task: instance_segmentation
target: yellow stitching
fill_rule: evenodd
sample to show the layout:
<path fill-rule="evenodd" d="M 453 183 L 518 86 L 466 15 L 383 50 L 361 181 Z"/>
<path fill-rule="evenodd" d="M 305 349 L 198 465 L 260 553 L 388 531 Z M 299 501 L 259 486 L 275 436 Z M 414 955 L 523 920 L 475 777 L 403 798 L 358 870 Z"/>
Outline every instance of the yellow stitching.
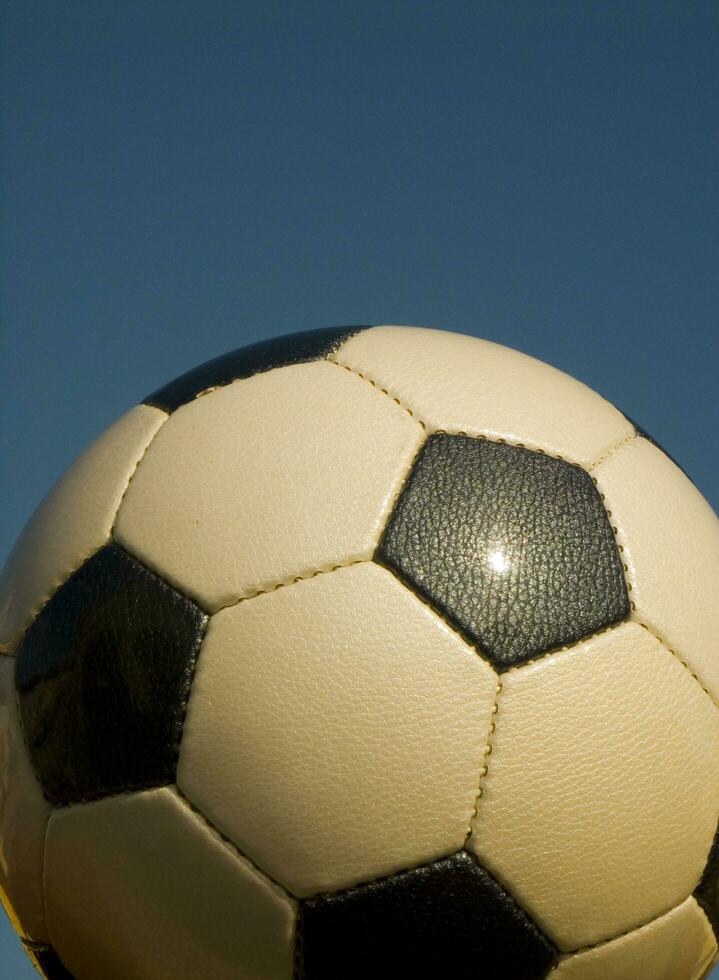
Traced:
<path fill-rule="evenodd" d="M 473 823 L 478 814 L 479 802 L 484 793 L 483 782 L 487 777 L 489 769 L 489 759 L 493 746 L 493 738 L 495 734 L 498 712 L 499 698 L 503 688 L 501 677 L 498 676 L 493 704 L 491 710 L 491 720 L 488 732 L 487 739 L 483 752 L 483 763 L 479 771 L 477 790 L 473 809 L 469 822 L 463 846 L 465 849 L 473 831 Z"/>
<path fill-rule="evenodd" d="M 415 414 L 412 409 L 401 401 L 398 397 L 394 395 L 387 389 L 383 387 L 377 382 L 366 375 L 356 370 L 347 364 L 334 359 L 332 355 L 329 355 L 326 360 L 331 363 L 355 375 L 368 383 L 386 395 L 401 408 L 411 417 L 421 425 L 424 430 L 429 428 L 426 423 Z"/>
<path fill-rule="evenodd" d="M 55 579 L 51 585 L 48 595 L 32 608 L 28 615 L 28 620 L 20 628 L 18 632 L 11 642 L 0 647 L 0 655 L 15 656 L 15 653 L 10 653 L 11 646 L 17 650 L 29 629 L 59 588 L 92 557 L 100 550 L 113 540 L 113 534 L 120 508 L 139 465 L 144 458 L 158 433 L 170 416 L 163 410 L 157 409 L 167 416 L 151 437 L 147 445 L 138 459 L 118 503 L 107 540 L 82 557 L 78 563 L 63 571 L 60 577 Z"/>
<path fill-rule="evenodd" d="M 677 904 L 654 916 L 648 920 L 632 927 L 620 933 L 587 945 L 568 951 L 565 955 L 561 957 L 557 965 L 556 970 L 562 962 L 568 958 L 606 945 L 642 929 L 679 908 L 691 897 L 691 894 Z"/>
<path fill-rule="evenodd" d="M 185 806 L 193 813 L 198 816 L 207 829 L 236 856 L 248 864 L 266 881 L 280 891 L 282 897 L 288 899 L 294 904 L 298 898 L 266 871 L 249 858 L 234 842 L 215 826 L 199 808 L 186 796 L 179 786 L 174 785 L 169 788 Z"/>
<path fill-rule="evenodd" d="M 637 438 L 638 433 L 634 430 L 630 435 L 625 437 L 619 442 L 611 448 L 602 456 L 587 468 L 590 473 L 596 468 L 610 458 L 621 449 Z"/>
<path fill-rule="evenodd" d="M 633 591 L 633 585 L 627 576 L 628 566 L 624 559 L 625 548 L 619 539 L 620 535 L 619 528 L 610 521 L 622 562 L 630 605 L 630 612 L 626 621 L 634 622 L 646 629 L 690 674 L 715 706 L 719 709 L 719 703 L 710 692 L 698 675 L 680 655 L 670 647 L 666 640 L 655 630 L 642 620 L 637 612 L 636 604 L 630 595 Z M 599 490 L 597 478 L 592 476 L 594 482 L 606 507 L 606 498 L 604 493 Z M 612 514 L 611 510 L 607 510 L 608 516 Z"/>
<path fill-rule="evenodd" d="M 360 558 L 314 570 L 308 573 L 295 576 L 291 578 L 280 580 L 264 588 L 240 596 L 212 611 L 210 615 L 214 616 L 221 611 L 258 596 L 271 593 L 287 586 L 344 568 L 350 567 L 354 565 L 371 563 L 371 558 Z"/>

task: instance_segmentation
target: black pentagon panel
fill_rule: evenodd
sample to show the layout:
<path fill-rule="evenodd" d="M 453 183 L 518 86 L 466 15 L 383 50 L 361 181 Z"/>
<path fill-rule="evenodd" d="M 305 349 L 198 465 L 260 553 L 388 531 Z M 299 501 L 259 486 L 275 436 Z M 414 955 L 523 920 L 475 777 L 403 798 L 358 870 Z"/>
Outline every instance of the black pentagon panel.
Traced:
<path fill-rule="evenodd" d="M 718 940 L 719 940 L 719 829 L 715 836 L 700 882 L 694 892 L 695 898 L 704 911 Z"/>
<path fill-rule="evenodd" d="M 180 406 L 191 401 L 201 392 L 275 368 L 322 359 L 332 353 L 350 337 L 367 328 L 366 325 L 322 328 L 273 338 L 234 350 L 202 364 L 175 379 L 145 398 L 144 403 L 171 413 Z"/>
<path fill-rule="evenodd" d="M 454 980 L 541 980 L 558 959 L 555 949 L 500 885 L 464 850 L 451 857 L 352 889 L 303 901 L 299 910 L 296 959 L 296 980 L 368 980 L 394 980 L 399 977 L 445 977 Z"/>
<path fill-rule="evenodd" d="M 50 945 L 37 943 L 27 940 L 22 940 L 29 952 L 30 956 L 42 972 L 45 980 L 74 980 L 72 975 L 63 964 L 55 950 Z"/>
<path fill-rule="evenodd" d="M 54 594 L 31 626 L 17 654 L 15 674 L 21 721 L 34 767 L 50 802 L 62 804 L 100 797 L 115 792 L 172 783 L 174 778 L 184 714 L 198 650 L 208 618 L 197 606 L 116 545 L 109 545 L 95 554 Z"/>
<path fill-rule="evenodd" d="M 387 525 L 375 557 L 439 611 L 487 655 L 499 670 L 507 669 L 547 651 L 576 641 L 627 617 L 630 607 L 626 584 L 614 534 L 600 496 L 590 475 L 578 466 L 527 449 L 465 436 L 434 434 L 425 443 Z"/>

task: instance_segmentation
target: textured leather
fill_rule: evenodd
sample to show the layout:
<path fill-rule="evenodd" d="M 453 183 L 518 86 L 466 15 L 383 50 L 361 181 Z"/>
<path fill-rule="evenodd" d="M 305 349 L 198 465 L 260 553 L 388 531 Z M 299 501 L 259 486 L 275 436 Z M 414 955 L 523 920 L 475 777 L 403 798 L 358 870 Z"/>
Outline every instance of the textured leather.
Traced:
<path fill-rule="evenodd" d="M 319 360 L 334 352 L 342 343 L 366 327 L 362 326 L 321 328 L 272 338 L 229 352 L 200 365 L 173 380 L 144 399 L 144 403 L 171 412 L 206 391 L 279 367 Z"/>
<path fill-rule="evenodd" d="M 369 562 L 320 575 L 251 599 L 213 616 L 198 662 L 186 719 L 177 777 L 181 790 L 259 866 L 298 896 L 333 890 L 437 858 L 462 847 L 473 811 L 496 686 L 496 674 L 460 638 L 387 571 Z"/>
<path fill-rule="evenodd" d="M 566 956 L 549 976 L 549 980 L 701 980 L 710 966 L 717 952 L 717 944 L 709 924 L 694 899 L 690 897 L 674 909 L 635 931 L 591 949 Z"/>
<path fill-rule="evenodd" d="M 64 964 L 80 980 L 237 980 L 241 978 L 291 980 L 295 903 L 254 869 L 169 787 L 59 809 L 52 814 L 48 830 L 46 869 L 49 925 L 55 947 Z"/>
<path fill-rule="evenodd" d="M 615 539 L 599 494 L 586 470 L 534 451 L 474 438 L 440 434 L 429 437 L 421 452 L 387 526 L 377 552 L 377 560 L 390 567 L 469 637 L 499 669 L 506 669 L 553 648 L 567 645 L 623 619 L 629 612 L 627 591 Z"/>
<path fill-rule="evenodd" d="M 468 845 L 564 952 L 602 941 L 644 924 L 687 898 L 700 878 L 714 835 L 719 807 L 719 712 L 678 659 L 640 625 L 628 622 L 595 638 L 503 675 L 488 773 Z"/>
<path fill-rule="evenodd" d="M 142 791 L 55 810 L 50 821 L 46 878 L 50 891 L 43 897 L 42 846 L 48 808 L 32 771 L 11 701 L 10 665 L 0 675 L 0 830 L 0 883 L 16 926 L 55 949 L 77 980 L 291 978 L 294 901 L 262 874 L 259 863 L 304 898 L 436 861 L 464 846 L 479 857 L 528 915 L 568 951 L 575 970 L 656 934 L 645 962 L 679 980 L 692 969 L 666 952 L 672 946 L 697 952 L 698 977 L 716 950 L 700 900 L 711 913 L 716 861 L 712 855 L 702 878 L 719 811 L 717 711 L 700 686 L 719 698 L 719 559 L 719 526 L 708 505 L 671 462 L 598 395 L 552 368 L 495 344 L 441 332 L 382 326 L 309 353 L 329 360 L 270 368 L 286 361 L 254 360 L 254 375 L 211 391 L 236 372 L 198 375 L 179 398 L 193 398 L 172 413 L 142 405 L 117 422 L 59 481 L 24 532 L 1 578 L 0 645 L 12 654 L 42 605 L 113 535 L 155 573 L 211 611 L 243 599 L 212 618 L 200 656 L 181 748 L 179 781 L 230 839 L 221 838 L 173 789 Z M 516 444 L 592 468 L 623 552 L 636 616 L 661 635 L 677 657 L 633 623 L 502 674 L 497 703 L 497 676 L 460 634 L 388 570 L 370 562 L 424 438 L 440 429 Z M 118 681 L 99 669 L 83 681 L 114 727 L 78 750 L 56 678 L 47 677 L 48 705 L 64 723 L 48 735 L 103 773 L 104 746 L 127 748 L 129 769 L 155 736 L 138 733 L 99 690 Z M 671 942 L 652 919 L 686 899 L 703 878 Z M 615 976 L 604 960 L 602 980 L 627 980 L 623 952 Z M 97 602 L 86 618 L 108 625 Z M 488 553 L 498 574 L 508 555 Z M 360 947 L 347 944 L 346 963 Z"/>
<path fill-rule="evenodd" d="M 50 807 L 34 774 L 18 720 L 14 684 L 14 657 L 0 657 L 0 899 L 12 924 L 20 934 L 42 943 L 47 940 L 42 880 L 44 838 Z"/>
<path fill-rule="evenodd" d="M 23 531 L 0 574 L 0 649 L 14 653 L 22 635 L 45 601 L 87 557 L 108 541 L 119 503 L 140 457 L 167 416 L 155 408 L 137 406 L 114 423 L 87 449 L 59 479 L 38 507 Z"/>
<path fill-rule="evenodd" d="M 371 556 L 398 490 L 424 435 L 420 425 L 384 394 L 356 376 L 329 363 L 319 362 L 280 368 L 216 390 L 177 410 L 159 433 L 137 471 L 118 514 L 114 537 L 126 548 L 209 611 L 312 571 Z"/>
<path fill-rule="evenodd" d="M 632 425 L 614 406 L 579 381 L 538 360 L 495 343 L 454 333 L 406 326 L 376 326 L 353 336 L 330 357 L 361 373 L 398 398 L 426 423 L 429 431 L 443 430 L 517 443 L 589 467 L 634 433 Z"/>
<path fill-rule="evenodd" d="M 203 612 L 114 544 L 95 553 L 54 595 L 32 625 L 18 651 L 15 676 L 22 724 L 34 767 L 49 799 L 58 805 L 128 789 L 173 782 L 186 702 L 196 657 L 207 619 Z"/>
<path fill-rule="evenodd" d="M 297 980 L 369 980 L 393 980 L 400 977 L 446 977 L 455 980 L 541 980 L 556 959 L 556 951 L 505 891 L 464 850 L 449 858 L 338 894 L 320 897 L 301 903 L 298 925 L 299 950 Z"/>
<path fill-rule="evenodd" d="M 628 566 L 627 577 L 632 586 L 631 596 L 635 606 L 634 616 L 659 633 L 719 702 L 719 661 L 717 640 L 719 627 L 719 519 L 689 479 L 661 450 L 643 438 L 637 438 L 594 470 L 600 491 L 604 494 L 623 549 L 623 559 Z"/>

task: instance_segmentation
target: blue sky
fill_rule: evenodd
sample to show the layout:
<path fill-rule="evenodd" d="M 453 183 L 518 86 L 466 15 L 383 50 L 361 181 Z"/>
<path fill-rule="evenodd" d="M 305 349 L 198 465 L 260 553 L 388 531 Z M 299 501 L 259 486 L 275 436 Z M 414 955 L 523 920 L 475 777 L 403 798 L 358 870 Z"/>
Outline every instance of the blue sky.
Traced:
<path fill-rule="evenodd" d="M 717 377 L 719 373 L 719 126 L 719 9 L 714 2 L 447 2 L 351 0 L 287 2 L 20 0 L 2 3 L 0 186 L 4 233 L 0 242 L 0 449 L 4 462 L 0 562 L 48 486 L 86 444 L 143 395 L 199 361 L 265 336 L 333 324 L 399 322 L 456 329 L 520 348 L 586 381 L 646 427 L 684 466 L 716 509 L 719 505 Z M 1 923 L 0 961 L 11 963 L 16 943 Z M 12 961 L 13 977 L 33 976 L 28 966 Z"/>

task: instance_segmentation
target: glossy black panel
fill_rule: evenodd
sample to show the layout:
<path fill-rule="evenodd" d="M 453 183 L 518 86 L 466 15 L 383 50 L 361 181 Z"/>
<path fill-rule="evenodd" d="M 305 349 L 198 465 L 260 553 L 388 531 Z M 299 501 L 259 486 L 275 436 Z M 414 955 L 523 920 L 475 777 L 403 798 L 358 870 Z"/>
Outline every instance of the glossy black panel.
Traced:
<path fill-rule="evenodd" d="M 534 451 L 476 438 L 438 434 L 427 439 L 387 525 L 375 559 L 392 570 L 450 620 L 502 670 L 593 633 L 625 617 L 629 611 L 627 589 L 614 535 L 597 489 L 588 473 L 579 467 Z"/>
<path fill-rule="evenodd" d="M 24 940 L 23 942 L 41 969 L 46 980 L 74 980 L 74 978 L 61 962 L 56 952 L 51 946 L 32 942 Z"/>
<path fill-rule="evenodd" d="M 464 850 L 448 858 L 346 891 L 301 902 L 298 923 L 296 980 L 394 980 L 401 977 L 446 978 L 450 980 L 536 980 L 545 977 L 556 961 L 556 951 L 502 887 Z"/>
<path fill-rule="evenodd" d="M 709 921 L 718 940 L 719 940 L 719 832 L 717 830 L 701 880 L 694 893 L 696 899 L 703 909 Z"/>
<path fill-rule="evenodd" d="M 183 404 L 193 400 L 198 394 L 210 388 L 224 385 L 273 368 L 312 361 L 327 357 L 351 336 L 366 328 L 365 325 L 323 328 L 277 337 L 234 350 L 202 364 L 173 380 L 144 399 L 144 403 L 171 412 Z"/>
<path fill-rule="evenodd" d="M 93 798 L 119 791 L 173 782 L 185 707 L 194 666 L 207 618 L 198 607 L 117 546 L 109 545 L 90 558 L 50 599 L 29 630 L 17 654 L 15 675 L 22 723 L 35 770 L 50 801 L 59 804 Z"/>

